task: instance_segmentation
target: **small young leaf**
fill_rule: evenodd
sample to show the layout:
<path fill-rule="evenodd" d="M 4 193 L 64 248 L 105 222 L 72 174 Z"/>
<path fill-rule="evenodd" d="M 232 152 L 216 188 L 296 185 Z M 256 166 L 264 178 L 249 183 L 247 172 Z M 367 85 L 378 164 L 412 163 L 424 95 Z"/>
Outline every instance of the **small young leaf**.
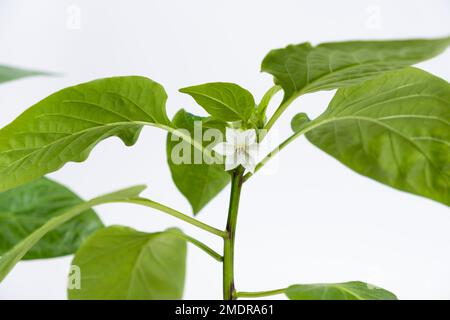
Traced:
<path fill-rule="evenodd" d="M 42 178 L 17 188 L 0 193 L 0 256 L 9 250 L 52 218 L 57 216 L 70 208 L 83 202 L 77 195 L 62 185 L 47 178 Z M 45 236 L 25 255 L 23 259 L 41 259 L 62 256 L 74 253 L 85 238 L 90 234 L 103 226 L 101 221 L 92 209 L 88 209 L 68 223 L 50 232 Z"/>
<path fill-rule="evenodd" d="M 363 282 L 354 281 L 352 282 L 329 284 L 319 284 L 297 285 L 293 285 L 287 288 L 285 292 L 289 299 L 294 300 L 397 300 L 397 297 L 392 293 L 388 291 Z"/>
<path fill-rule="evenodd" d="M 305 136 L 315 145 L 357 172 L 398 189 L 420 195 L 450 205 L 449 187 L 450 183 L 450 86 L 448 82 L 419 69 L 409 68 L 393 72 L 355 86 L 339 89 L 325 112 L 309 124 L 310 130 Z"/>
<path fill-rule="evenodd" d="M 216 82 L 183 88 L 178 91 L 188 94 L 194 98 L 196 102 L 206 110 L 209 114 L 218 119 L 225 121 L 242 121 L 247 122 L 256 110 L 255 102 L 251 93 L 238 85 L 232 83 Z"/>
<path fill-rule="evenodd" d="M 425 40 L 370 41 L 359 41 L 324 43 L 314 47 L 307 43 L 296 45 L 290 45 L 285 48 L 273 50 L 263 59 L 261 70 L 273 74 L 275 83 L 283 87 L 285 92 L 284 101 L 303 94 L 320 90 L 330 90 L 360 83 L 368 79 L 378 76 L 387 71 L 403 68 L 431 58 L 442 52 L 450 43 L 450 37 L 441 39 Z"/>
<path fill-rule="evenodd" d="M 87 300 L 150 300 L 181 299 L 184 287 L 186 260 L 186 241 L 172 233 L 181 231 L 172 228 L 169 232 L 148 233 L 140 232 L 130 228 L 119 226 L 111 226 L 98 231 L 88 238 L 79 249 L 71 264 L 81 269 L 80 289 L 68 289 L 68 297 L 72 300 L 82 299 Z"/>
<path fill-rule="evenodd" d="M 81 203 L 74 206 L 61 213 L 61 214 L 50 219 L 50 220 L 34 231 L 11 249 L 0 257 L 0 283 L 5 278 L 12 269 L 45 235 L 54 230 L 93 207 L 97 205 L 113 202 L 125 201 L 133 198 L 137 198 L 142 191 L 147 187 L 143 186 L 134 186 L 97 197 L 86 202 Z"/>
<path fill-rule="evenodd" d="M 294 132 L 298 132 L 307 126 L 310 121 L 311 121 L 307 115 L 307 114 L 302 112 L 295 115 L 291 121 L 291 127 Z"/>
<path fill-rule="evenodd" d="M 48 73 L 37 71 L 28 70 L 16 68 L 2 65 L 0 65 L 0 83 L 14 80 L 26 77 L 32 76 L 45 75 L 49 75 L 49 73 Z"/>
<path fill-rule="evenodd" d="M 97 143 L 109 137 L 116 136 L 122 139 L 126 145 L 132 145 L 136 142 L 143 124 L 147 124 L 164 128 L 171 125 L 165 111 L 166 94 L 161 85 L 147 78 L 135 76 L 109 78 L 97 80 L 64 89 L 39 102 L 26 111 L 10 124 L 0 130 L 0 191 L 4 191 L 33 180 L 60 168 L 69 161 L 83 162 Z"/>
<path fill-rule="evenodd" d="M 192 207 L 195 215 L 230 182 L 230 175 L 224 169 L 223 164 L 210 164 L 206 163 L 205 159 L 200 157 L 199 161 L 195 162 L 197 150 L 187 143 L 174 138 L 172 134 L 168 134 L 167 139 L 167 159 L 173 180 L 179 190 L 187 199 Z M 194 136 L 194 127 L 196 120 L 201 126 L 202 133 L 211 128 L 218 129 L 223 135 L 225 130 L 225 123 L 213 119 L 195 116 L 181 109 L 175 116 L 172 122 L 178 128 L 188 130 L 192 138 Z M 201 138 L 204 148 L 216 141 L 207 141 Z M 183 158 L 183 162 L 175 161 L 174 157 Z M 176 151 L 179 146 L 184 146 L 181 150 Z"/>

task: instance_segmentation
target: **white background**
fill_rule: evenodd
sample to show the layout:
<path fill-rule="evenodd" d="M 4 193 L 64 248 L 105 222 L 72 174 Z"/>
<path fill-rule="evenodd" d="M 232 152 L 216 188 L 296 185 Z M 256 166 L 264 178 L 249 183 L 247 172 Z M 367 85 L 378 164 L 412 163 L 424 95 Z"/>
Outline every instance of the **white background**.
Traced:
<path fill-rule="evenodd" d="M 203 112 L 189 97 L 177 92 L 180 87 L 214 81 L 236 82 L 252 91 L 258 100 L 272 83 L 270 75 L 259 73 L 260 61 L 270 49 L 307 41 L 315 44 L 326 41 L 443 36 L 450 33 L 450 4 L 448 0 L 356 1 L 197 1 L 91 1 L 35 1 L 1 0 L 0 5 L 0 63 L 56 72 L 61 76 L 23 79 L 0 86 L 0 126 L 5 125 L 34 103 L 60 88 L 101 77 L 120 75 L 145 75 L 163 84 L 169 95 L 167 109 L 170 117 L 181 107 L 199 114 Z M 259 173 L 245 185 L 237 231 L 236 280 L 238 289 L 246 291 L 273 289 L 296 283 L 335 282 L 354 280 L 368 281 L 393 291 L 402 299 L 450 299 L 450 212 L 444 205 L 395 190 L 356 174 L 301 138 L 284 150 L 275 174 Z M 70 163 L 52 176 L 86 198 L 127 186 L 143 183 L 149 184 L 146 196 L 188 213 L 191 208 L 171 180 L 165 157 L 165 132 L 146 128 L 136 146 L 127 149 L 115 138 L 102 142 L 92 153 L 88 161 L 78 164 Z M 64 299 L 67 273 L 71 257 L 20 263 L 0 286 L 0 299 Z M 142 230 L 154 231 L 175 225 L 222 250 L 220 240 L 152 210 L 128 205 L 107 205 L 97 209 L 106 224 L 123 224 Z M 190 245 L 185 299 L 221 298 L 221 265 Z M 301 97 L 287 112 L 278 126 L 281 138 L 289 134 L 289 121 L 296 112 L 307 111 L 312 118 L 324 110 L 334 92 L 322 92 Z M 219 227 L 225 226 L 228 187 L 202 211 L 198 218 Z M 450 50 L 434 59 L 421 64 L 422 68 L 448 80 L 450 76 Z M 80 9 L 80 29 L 70 16 Z"/>

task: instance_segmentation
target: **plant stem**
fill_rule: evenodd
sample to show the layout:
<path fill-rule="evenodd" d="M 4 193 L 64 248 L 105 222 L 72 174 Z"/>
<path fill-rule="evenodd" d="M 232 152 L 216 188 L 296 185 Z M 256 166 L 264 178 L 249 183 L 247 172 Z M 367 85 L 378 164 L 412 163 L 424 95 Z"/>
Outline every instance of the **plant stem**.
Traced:
<path fill-rule="evenodd" d="M 235 296 L 238 297 L 246 297 L 251 298 L 264 297 L 274 295 L 282 294 L 285 292 L 286 288 L 282 288 L 282 289 L 271 290 L 267 291 L 251 292 L 236 292 Z"/>
<path fill-rule="evenodd" d="M 296 135 L 292 135 L 273 150 L 267 155 L 257 164 L 255 168 L 254 173 L 248 172 L 244 177 L 244 182 L 248 180 L 251 176 L 261 169 L 265 164 L 275 156 L 287 145 L 292 141 L 295 139 Z"/>
<path fill-rule="evenodd" d="M 243 181 L 244 168 L 241 166 L 234 170 L 232 178 L 230 199 L 228 215 L 226 230 L 227 236 L 224 240 L 223 270 L 223 296 L 224 300 L 232 300 L 236 299 L 235 293 L 234 276 L 234 251 L 235 235 L 241 190 Z"/>
<path fill-rule="evenodd" d="M 164 231 L 167 233 L 171 233 L 170 234 L 183 239 L 191 243 L 199 248 L 208 254 L 213 258 L 218 261 L 221 262 L 223 261 L 223 257 L 211 248 L 202 242 L 190 236 L 183 233 L 177 232 L 173 232 L 169 230 L 170 231 Z"/>
<path fill-rule="evenodd" d="M 322 125 L 328 122 L 332 121 L 332 119 L 324 121 L 312 121 L 305 127 L 299 131 L 290 136 L 286 139 L 266 156 L 256 165 L 255 169 L 253 174 L 249 172 L 244 176 L 244 182 L 246 181 L 254 174 L 259 170 L 270 160 L 276 155 L 284 148 L 297 138 L 313 129 Z"/>
<path fill-rule="evenodd" d="M 227 233 L 221 230 L 215 228 L 209 225 L 189 216 L 182 213 L 176 210 L 154 201 L 148 199 L 142 198 L 132 198 L 134 199 L 129 199 L 121 201 L 115 201 L 117 202 L 132 203 L 141 205 L 153 208 L 166 213 L 174 217 L 184 221 L 199 228 L 216 235 L 223 238 L 227 238 Z"/>
<path fill-rule="evenodd" d="M 277 109 L 272 116 L 268 121 L 264 128 L 266 131 L 267 132 L 269 131 L 278 119 L 282 114 L 295 98 L 295 96 L 292 96 L 292 97 L 286 100 L 283 100 L 279 107 Z"/>

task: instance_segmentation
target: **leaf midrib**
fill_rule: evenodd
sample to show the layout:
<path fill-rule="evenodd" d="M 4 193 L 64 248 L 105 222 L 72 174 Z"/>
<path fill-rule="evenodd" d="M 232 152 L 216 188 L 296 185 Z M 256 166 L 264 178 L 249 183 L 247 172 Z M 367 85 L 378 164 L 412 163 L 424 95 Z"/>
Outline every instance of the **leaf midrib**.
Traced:
<path fill-rule="evenodd" d="M 145 249 L 150 243 L 154 239 L 154 235 L 147 235 L 148 238 L 143 245 L 140 246 L 139 252 L 135 260 L 130 273 L 131 274 L 128 285 L 127 292 L 127 298 L 128 300 L 131 294 L 132 284 L 134 284 L 134 280 L 136 272 L 136 269 L 138 265 L 142 259 L 143 253 Z M 150 252 L 151 251 L 151 247 L 149 247 Z"/>
<path fill-rule="evenodd" d="M 443 174 L 444 180 L 447 185 L 448 183 L 446 179 L 448 175 L 444 173 L 436 167 L 436 165 L 428 156 L 413 140 L 406 136 L 402 133 L 394 128 L 378 120 L 367 117 L 357 116 L 345 116 L 343 117 L 336 117 L 320 121 L 313 123 L 308 127 L 300 131 L 294 135 L 296 137 L 306 133 L 312 130 L 328 123 L 332 123 L 336 121 L 355 120 L 359 120 L 371 122 L 383 127 L 392 132 L 396 134 L 414 146 L 416 150 L 420 152 L 429 162 L 439 175 Z"/>
<path fill-rule="evenodd" d="M 5 171 L 17 163 L 26 159 L 37 153 L 41 152 L 43 149 L 47 149 L 52 146 L 56 144 L 60 143 L 64 140 L 75 137 L 76 136 L 80 136 L 84 134 L 89 132 L 103 129 L 106 127 L 119 127 L 124 126 L 122 127 L 141 125 L 141 126 L 146 125 L 160 128 L 169 131 L 169 127 L 160 124 L 140 121 L 132 121 L 128 122 L 124 122 L 108 123 L 101 126 L 97 126 L 89 128 L 79 131 L 75 133 L 70 133 L 66 136 L 56 140 L 46 145 L 35 148 L 29 148 L 32 149 L 36 149 L 28 154 L 10 163 L 9 165 L 2 168 L 1 171 Z M 10 152 L 16 150 L 5 150 L 4 152 L 0 152 L 0 156 L 4 153 Z M 28 148 L 21 148 L 22 151 Z"/>
<path fill-rule="evenodd" d="M 309 82 L 309 78 L 303 88 L 298 89 L 296 83 L 294 83 L 289 71 L 286 66 L 286 63 L 283 65 L 288 74 L 289 78 L 294 86 L 294 94 L 291 95 L 294 97 L 298 97 L 301 95 L 315 91 L 314 85 L 324 79 L 325 79 L 331 75 L 336 75 L 345 70 L 374 64 L 377 63 L 382 63 L 387 61 L 379 60 L 371 60 L 363 63 L 356 63 L 349 65 L 336 69 L 332 72 L 328 73 L 325 73 L 317 78 Z M 377 72 L 381 73 L 396 70 L 395 69 L 383 70 L 376 70 L 373 72 Z M 389 61 L 389 63 L 395 64 L 399 63 L 403 65 L 402 60 L 396 60 L 394 61 Z M 310 53 L 308 53 L 305 60 L 308 66 L 308 57 Z M 405 69 L 410 63 L 405 63 Z M 401 65 L 398 69 L 403 67 Z"/>
<path fill-rule="evenodd" d="M 330 287 L 334 287 L 353 296 L 358 300 L 365 300 L 365 299 L 356 293 L 349 289 L 344 287 L 345 286 L 333 285 Z"/>
<path fill-rule="evenodd" d="M 127 299 L 129 299 L 131 295 L 131 290 L 134 283 L 135 283 L 136 269 L 141 263 L 145 250 L 148 250 L 148 252 L 152 257 L 154 262 L 159 265 L 170 278 L 170 274 L 167 274 L 167 270 L 165 269 L 163 264 L 161 263 L 159 258 L 155 254 L 151 245 L 150 246 L 151 242 L 155 241 L 159 237 L 165 234 L 162 232 L 155 233 L 146 235 L 148 238 L 142 246 L 140 247 L 139 252 L 134 262 L 131 272 L 130 280 L 128 285 L 127 294 Z"/>
<path fill-rule="evenodd" d="M 202 92 L 194 91 L 194 90 L 190 92 L 192 93 L 214 101 L 220 104 L 226 108 L 230 110 L 234 113 L 234 115 L 241 119 L 243 119 L 236 110 L 229 105 L 220 100 Z"/>

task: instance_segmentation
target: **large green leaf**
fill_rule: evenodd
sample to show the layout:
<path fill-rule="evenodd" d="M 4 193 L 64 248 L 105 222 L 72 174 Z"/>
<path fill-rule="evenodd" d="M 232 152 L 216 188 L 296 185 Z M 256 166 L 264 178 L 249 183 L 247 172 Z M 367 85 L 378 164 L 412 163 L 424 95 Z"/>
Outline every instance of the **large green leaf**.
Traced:
<path fill-rule="evenodd" d="M 432 58 L 442 52 L 450 43 L 450 37 L 440 39 L 430 40 L 367 41 L 359 41 L 324 43 L 314 47 L 309 43 L 304 43 L 297 45 L 290 45 L 285 48 L 273 50 L 265 57 L 262 63 L 262 70 L 273 75 L 275 83 L 283 87 L 285 94 L 284 101 L 302 94 L 322 90 L 329 90 L 359 83 L 382 74 L 387 71 L 398 69 Z"/>
<path fill-rule="evenodd" d="M 34 105 L 6 127 L 0 130 L 0 191 L 6 190 L 38 178 L 49 172 L 55 171 L 70 161 L 82 161 L 86 159 L 95 145 L 102 140 L 112 136 L 118 136 L 127 146 L 135 143 L 143 124 L 153 125 L 165 128 L 170 125 L 165 110 L 166 93 L 158 83 L 143 77 L 132 76 L 130 77 L 116 77 L 97 80 L 64 89 L 48 97 Z"/>
<path fill-rule="evenodd" d="M 139 232 L 131 228 L 119 226 L 112 226 L 98 231 L 86 240 L 75 255 L 72 265 L 78 266 L 81 274 L 80 283 L 80 289 L 68 289 L 69 299 L 98 300 L 150 300 L 181 299 L 183 294 L 186 263 L 186 241 L 174 235 L 178 230 L 172 229 L 168 232 L 149 233 Z"/>
<path fill-rule="evenodd" d="M 392 293 L 388 291 L 363 282 L 354 281 L 352 282 L 329 284 L 319 284 L 297 285 L 293 285 L 287 288 L 285 292 L 289 299 L 294 300 L 397 300 L 396 296 Z"/>
<path fill-rule="evenodd" d="M 200 161 L 196 161 L 195 149 L 188 143 L 179 139 L 174 139 L 173 134 L 168 134 L 167 139 L 167 159 L 174 183 L 180 191 L 187 199 L 191 205 L 195 215 L 213 198 L 227 185 L 230 180 L 230 175 L 224 169 L 223 164 L 207 163 L 204 158 L 199 158 Z M 189 134 L 194 137 L 195 121 L 202 126 L 197 129 L 204 132 L 209 129 L 216 129 L 224 135 L 225 125 L 217 121 L 214 121 L 209 118 L 199 117 L 191 114 L 182 109 L 176 115 L 172 121 L 177 128 L 188 130 Z M 202 137 L 199 137 L 202 141 L 204 147 L 208 147 L 209 144 L 221 141 L 203 141 Z"/>
<path fill-rule="evenodd" d="M 448 205 L 450 204 L 450 168 L 449 164 L 450 154 L 450 86 L 447 82 L 424 71 L 412 68 L 408 68 L 400 71 L 396 71 L 358 85 L 338 90 L 326 111 L 319 117 L 310 123 L 304 131 L 311 142 L 357 172 L 396 188 L 433 199 Z"/>
<path fill-rule="evenodd" d="M 0 261 L 0 282 L 4 279 L 11 270 L 45 235 L 54 230 L 85 212 L 89 209 L 97 205 L 113 202 L 125 202 L 130 199 L 137 198 L 141 192 L 145 189 L 145 186 L 135 186 L 107 194 L 76 205 L 70 208 L 66 211 L 57 216 L 52 218 L 47 222 L 37 229 L 16 245 L 12 249 L 1 256 Z"/>
<path fill-rule="evenodd" d="M 180 92 L 188 94 L 194 98 L 196 102 L 206 110 L 209 114 L 218 119 L 225 121 L 242 121 L 247 122 L 252 116 L 256 109 L 255 101 L 251 93 L 238 85 L 232 83 L 214 82 L 180 89 Z"/>
<path fill-rule="evenodd" d="M 48 75 L 48 73 L 37 71 L 28 70 L 11 67 L 3 65 L 0 65 L 0 83 L 14 80 L 25 77 L 41 75 Z"/>
<path fill-rule="evenodd" d="M 68 209 L 83 202 L 77 195 L 62 185 L 46 178 L 42 178 L 28 184 L 0 193 L 0 256 L 9 250 L 52 218 L 57 216 Z M 100 220 L 92 209 L 88 209 L 68 223 L 50 232 L 45 236 L 25 255 L 23 259 L 38 259 L 56 257 L 74 253 L 85 238 L 90 234 L 103 226 Z"/>

